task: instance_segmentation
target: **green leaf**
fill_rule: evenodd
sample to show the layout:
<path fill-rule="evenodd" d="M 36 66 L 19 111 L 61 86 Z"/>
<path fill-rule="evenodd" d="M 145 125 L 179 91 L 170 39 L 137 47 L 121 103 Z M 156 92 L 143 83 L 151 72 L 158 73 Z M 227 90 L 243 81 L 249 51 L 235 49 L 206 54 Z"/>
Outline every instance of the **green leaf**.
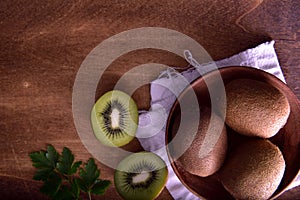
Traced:
<path fill-rule="evenodd" d="M 83 180 L 79 178 L 77 178 L 76 181 L 80 189 L 84 191 L 84 192 L 88 192 L 89 190 L 88 186 L 87 186 Z"/>
<path fill-rule="evenodd" d="M 66 186 L 62 186 L 61 188 L 56 194 L 53 198 L 55 200 L 72 200 L 77 199 L 79 198 L 74 198 L 72 191 Z"/>
<path fill-rule="evenodd" d="M 79 174 L 83 181 L 86 187 L 90 189 L 94 183 L 100 175 L 100 171 L 97 169 L 97 165 L 95 163 L 94 159 L 92 158 L 91 157 L 85 165 L 84 169 L 81 168 Z"/>
<path fill-rule="evenodd" d="M 70 171 L 71 173 L 72 174 L 76 173 L 78 169 L 82 163 L 82 161 L 79 161 L 75 162 L 72 166 Z"/>
<path fill-rule="evenodd" d="M 39 180 L 46 181 L 48 178 L 51 172 L 53 172 L 53 169 L 49 168 L 41 168 L 43 169 L 38 169 L 35 173 L 33 179 L 35 180 Z"/>
<path fill-rule="evenodd" d="M 61 158 L 62 159 L 58 162 L 57 167 L 57 168 L 61 173 L 69 175 L 73 173 L 71 173 L 71 168 L 74 160 L 74 156 L 71 151 L 71 150 L 66 147 L 64 147 L 63 150 Z"/>
<path fill-rule="evenodd" d="M 46 158 L 49 160 L 54 168 L 56 167 L 56 164 L 59 158 L 59 155 L 56 150 L 52 145 L 48 145 L 47 148 Z"/>
<path fill-rule="evenodd" d="M 111 182 L 106 180 L 101 180 L 97 178 L 100 176 L 100 171 L 95 163 L 94 159 L 90 158 L 86 164 L 85 163 L 84 168 L 81 168 L 80 171 L 79 176 L 80 174 L 80 178 L 77 179 L 77 182 L 81 190 L 82 190 L 88 193 L 99 194 L 97 195 L 104 194 Z"/>
<path fill-rule="evenodd" d="M 54 169 L 57 161 L 59 157 L 59 155 L 56 151 L 53 146 L 49 145 L 48 144 L 47 151 L 43 151 L 35 152 L 30 153 L 29 155 L 33 163 L 33 166 L 37 168 L 38 169 L 35 173 L 33 179 L 36 180 L 43 180 L 43 181 L 47 180 L 47 179 L 49 175 Z"/>
<path fill-rule="evenodd" d="M 46 151 L 39 151 L 30 153 L 29 155 L 32 161 L 34 167 L 37 168 L 33 178 L 35 180 L 40 180 L 44 182 L 43 186 L 40 189 L 41 192 L 49 196 L 51 199 L 58 200 L 80 199 L 81 191 L 85 191 L 90 198 L 91 193 L 96 194 L 103 194 L 107 189 L 110 184 L 110 181 L 97 179 L 100 175 L 100 171 L 97 167 L 93 158 L 90 158 L 81 169 L 82 162 L 80 161 L 74 162 L 74 156 L 69 148 L 64 147 L 62 154 L 60 155 L 52 145 L 48 145 Z M 79 176 L 76 175 L 80 167 Z"/>
<path fill-rule="evenodd" d="M 97 180 L 97 181 L 93 186 L 91 190 L 91 193 L 95 194 L 100 195 L 104 194 L 107 189 L 111 183 L 110 181 L 106 180 Z"/>
<path fill-rule="evenodd" d="M 57 192 L 52 198 L 52 199 L 57 200 L 70 200 L 79 199 L 80 191 L 75 181 L 70 187 L 69 183 L 68 185 L 62 185 L 60 189 Z"/>
<path fill-rule="evenodd" d="M 48 151 L 43 151 L 33 152 L 29 154 L 30 157 L 33 163 L 33 166 L 39 169 L 45 168 L 50 169 L 54 169 L 56 165 L 57 160 L 58 162 L 59 155 L 55 149 L 52 145 L 48 145 L 47 150 Z"/>
<path fill-rule="evenodd" d="M 49 176 L 47 180 L 45 181 L 43 186 L 40 189 L 41 192 L 51 197 L 54 197 L 58 191 L 61 185 L 62 181 L 61 177 L 56 173 L 54 172 L 52 172 Z"/>
<path fill-rule="evenodd" d="M 71 186 L 71 192 L 73 193 L 73 197 L 76 199 L 78 199 L 80 194 L 80 189 L 77 182 L 77 179 L 74 179 L 74 181 Z"/>
<path fill-rule="evenodd" d="M 41 151 L 37 152 L 33 152 L 29 154 L 30 157 L 33 163 L 33 166 L 40 169 L 43 168 L 53 168 L 52 164 L 48 159 L 46 156 L 46 152 L 44 151 Z"/>

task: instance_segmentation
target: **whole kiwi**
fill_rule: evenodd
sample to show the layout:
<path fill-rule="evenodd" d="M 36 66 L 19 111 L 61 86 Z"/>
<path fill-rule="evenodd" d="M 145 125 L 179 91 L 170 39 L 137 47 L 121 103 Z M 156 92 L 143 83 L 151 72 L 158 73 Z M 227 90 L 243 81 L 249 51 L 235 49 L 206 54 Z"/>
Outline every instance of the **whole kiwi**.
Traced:
<path fill-rule="evenodd" d="M 200 114 L 200 121 L 188 120 L 186 125 L 182 125 L 187 127 L 185 134 L 186 138 L 184 138 L 174 146 L 174 151 L 183 151 L 184 146 L 191 142 L 188 140 L 192 140 L 191 144 L 178 160 L 181 166 L 188 172 L 197 176 L 206 177 L 214 173 L 219 170 L 223 163 L 226 156 L 227 146 L 227 134 L 224 122 L 218 115 L 211 111 L 211 109 L 207 107 L 201 107 Z M 196 133 L 194 138 L 191 137 L 190 129 L 189 127 L 198 125 L 197 133 Z"/>
<path fill-rule="evenodd" d="M 276 88 L 266 83 L 260 81 L 249 79 L 237 79 L 230 82 L 225 86 L 226 92 L 227 107 L 226 108 L 226 124 L 238 133 L 248 136 L 256 136 L 264 138 L 268 138 L 273 136 L 286 124 L 290 111 L 290 106 L 288 101 L 284 94 L 282 93 Z"/>
<path fill-rule="evenodd" d="M 285 161 L 281 152 L 277 146 L 265 139 L 249 139 L 234 149 L 232 153 L 228 157 L 220 171 L 220 179 L 225 188 L 237 199 L 248 199 L 259 200 L 268 199 L 275 192 L 281 181 L 285 170 Z"/>

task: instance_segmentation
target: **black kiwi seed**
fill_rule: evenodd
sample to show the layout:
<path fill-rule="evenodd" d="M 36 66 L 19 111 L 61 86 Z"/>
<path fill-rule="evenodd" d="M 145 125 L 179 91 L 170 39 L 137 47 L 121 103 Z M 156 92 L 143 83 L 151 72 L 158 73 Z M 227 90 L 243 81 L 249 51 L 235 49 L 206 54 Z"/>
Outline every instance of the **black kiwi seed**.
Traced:
<path fill-rule="evenodd" d="M 152 182 L 157 179 L 157 173 L 153 164 L 152 163 L 148 163 L 144 160 L 143 159 L 142 163 L 139 163 L 131 168 L 130 171 L 136 171 L 134 172 L 128 173 L 125 179 L 129 190 L 129 188 L 133 188 L 131 189 L 139 188 L 145 188 L 149 187 Z M 151 174 L 150 175 L 145 181 L 136 183 L 133 182 L 133 177 L 134 177 L 144 172 L 146 172 L 145 171 Z"/>
<path fill-rule="evenodd" d="M 125 126 L 126 126 L 125 122 L 124 122 L 128 116 L 129 115 L 128 112 L 121 103 L 117 100 L 109 102 L 108 102 L 105 107 L 103 112 L 99 112 L 100 117 L 103 117 L 105 126 L 104 125 L 105 131 L 105 133 L 108 138 L 112 138 L 113 139 L 118 137 L 122 137 L 124 134 L 123 130 L 125 130 Z M 115 128 L 111 126 L 112 122 L 111 114 L 114 109 L 117 109 L 119 112 L 119 126 Z"/>

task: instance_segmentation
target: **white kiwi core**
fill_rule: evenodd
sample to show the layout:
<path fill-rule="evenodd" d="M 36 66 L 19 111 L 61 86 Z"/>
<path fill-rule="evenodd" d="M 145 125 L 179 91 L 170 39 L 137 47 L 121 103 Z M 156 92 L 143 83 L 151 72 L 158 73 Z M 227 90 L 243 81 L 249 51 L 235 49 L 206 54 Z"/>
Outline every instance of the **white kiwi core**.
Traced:
<path fill-rule="evenodd" d="M 135 183 L 146 182 L 147 179 L 150 178 L 150 173 L 148 172 L 142 171 L 142 172 L 132 177 L 132 182 Z"/>
<path fill-rule="evenodd" d="M 111 118 L 111 125 L 113 129 L 117 128 L 119 127 L 120 113 L 118 109 L 113 109 L 110 116 Z"/>

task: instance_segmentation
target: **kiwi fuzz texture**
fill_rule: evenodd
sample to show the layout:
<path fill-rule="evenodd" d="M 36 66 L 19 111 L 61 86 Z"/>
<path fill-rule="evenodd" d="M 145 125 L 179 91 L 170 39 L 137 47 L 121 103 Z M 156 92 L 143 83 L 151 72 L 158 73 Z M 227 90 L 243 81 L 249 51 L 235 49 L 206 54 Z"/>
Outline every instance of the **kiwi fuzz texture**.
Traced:
<path fill-rule="evenodd" d="M 224 187 L 237 199 L 250 199 L 261 200 L 270 198 L 278 187 L 283 177 L 285 169 L 285 160 L 279 148 L 266 139 L 249 139 L 237 147 L 228 158 L 220 171 L 220 179 Z"/>
<path fill-rule="evenodd" d="M 125 200 L 151 200 L 156 198 L 160 194 L 164 187 L 166 183 L 168 175 L 167 167 L 164 161 L 160 157 L 153 153 L 149 152 L 141 152 L 137 153 L 134 153 L 125 158 L 120 162 L 115 171 L 114 179 L 114 183 L 117 191 Z"/>
<path fill-rule="evenodd" d="M 94 105 L 91 112 L 91 122 L 94 133 L 97 139 L 102 143 L 107 146 L 118 147 L 123 146 L 129 143 L 135 136 L 136 131 L 138 126 L 138 109 L 136 104 L 130 96 L 123 92 L 118 90 L 113 90 L 106 93 L 100 97 Z"/>
<path fill-rule="evenodd" d="M 268 138 L 274 136 L 286 123 L 290 113 L 290 106 L 288 100 L 283 93 L 273 86 L 263 82 L 250 79 L 238 79 L 228 83 L 225 87 L 227 104 L 226 111 L 226 124 L 238 133 L 248 136 L 255 136 L 263 138 Z"/>
<path fill-rule="evenodd" d="M 195 126 L 192 122 L 198 124 L 198 129 L 196 134 L 190 146 L 183 154 L 178 160 L 180 164 L 186 171 L 190 173 L 198 176 L 205 177 L 209 176 L 213 174 L 220 169 L 225 159 L 227 151 L 227 133 L 224 122 L 218 115 L 213 112 L 207 107 L 202 107 L 201 110 L 200 119 L 199 123 L 194 121 L 188 122 L 186 131 L 188 131 L 188 127 Z M 189 143 L 185 141 L 193 138 L 184 138 L 175 148 L 176 151 L 182 151 L 183 147 L 187 143 Z M 210 150 L 203 155 L 203 151 L 207 151 L 207 149 L 211 149 Z M 189 132 L 185 136 L 189 137 Z M 209 128 L 210 123 L 212 126 Z"/>

